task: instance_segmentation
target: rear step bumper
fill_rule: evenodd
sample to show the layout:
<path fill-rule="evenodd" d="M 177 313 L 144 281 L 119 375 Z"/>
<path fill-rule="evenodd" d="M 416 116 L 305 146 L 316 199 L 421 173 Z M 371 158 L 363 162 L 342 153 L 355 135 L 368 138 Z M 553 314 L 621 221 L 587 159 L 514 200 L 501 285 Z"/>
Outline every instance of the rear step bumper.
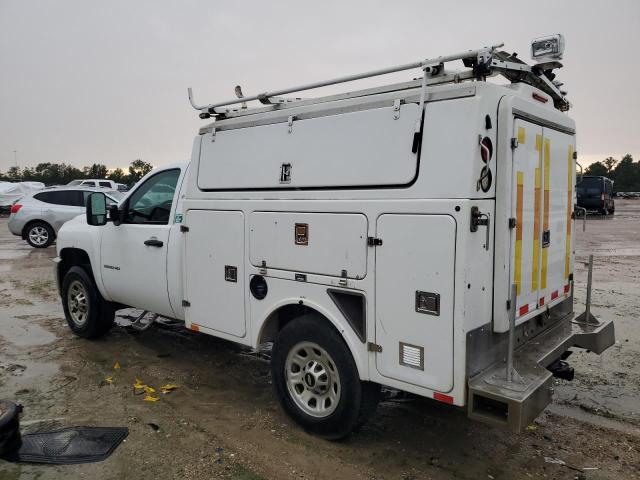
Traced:
<path fill-rule="evenodd" d="M 514 352 L 514 366 L 519 378 L 511 382 L 506 381 L 506 367 L 504 362 L 500 362 L 469 380 L 468 397 L 468 416 L 472 419 L 497 426 L 506 427 L 515 432 L 523 431 L 552 400 L 553 389 L 552 382 L 553 373 L 546 368 L 571 347 L 578 347 L 599 354 L 615 343 L 614 322 L 600 322 L 596 325 L 575 321 L 575 316 L 572 312 L 548 330 L 535 337 Z"/>

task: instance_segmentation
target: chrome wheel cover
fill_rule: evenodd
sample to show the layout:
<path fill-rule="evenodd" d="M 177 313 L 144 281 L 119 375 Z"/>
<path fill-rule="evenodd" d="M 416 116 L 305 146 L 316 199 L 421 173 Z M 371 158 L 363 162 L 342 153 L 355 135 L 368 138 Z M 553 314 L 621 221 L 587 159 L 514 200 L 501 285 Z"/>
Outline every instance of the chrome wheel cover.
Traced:
<path fill-rule="evenodd" d="M 83 326 L 87 321 L 89 312 L 89 308 L 87 294 L 85 287 L 79 280 L 74 280 L 70 285 L 67 292 L 67 303 L 69 314 L 73 323 L 79 327 Z"/>
<path fill-rule="evenodd" d="M 285 379 L 290 396 L 299 408 L 307 414 L 317 418 L 327 417 L 336 409 L 340 400 L 341 389 L 340 378 L 335 362 L 327 352 L 317 344 L 312 342 L 299 342 L 289 352 L 285 364 Z"/>
<path fill-rule="evenodd" d="M 39 225 L 32 227 L 29 231 L 28 236 L 31 242 L 36 245 L 40 246 L 46 244 L 49 239 L 49 234 L 46 228 Z"/>

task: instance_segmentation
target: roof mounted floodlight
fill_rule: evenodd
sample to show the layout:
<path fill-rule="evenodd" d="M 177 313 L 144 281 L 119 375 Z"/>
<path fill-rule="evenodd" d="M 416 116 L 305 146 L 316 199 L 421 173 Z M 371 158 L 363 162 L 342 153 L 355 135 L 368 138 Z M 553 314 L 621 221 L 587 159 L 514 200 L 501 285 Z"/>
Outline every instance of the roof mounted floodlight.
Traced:
<path fill-rule="evenodd" d="M 539 63 L 562 60 L 562 56 L 565 48 L 565 43 L 563 35 L 559 34 L 537 38 L 531 41 L 531 58 Z"/>

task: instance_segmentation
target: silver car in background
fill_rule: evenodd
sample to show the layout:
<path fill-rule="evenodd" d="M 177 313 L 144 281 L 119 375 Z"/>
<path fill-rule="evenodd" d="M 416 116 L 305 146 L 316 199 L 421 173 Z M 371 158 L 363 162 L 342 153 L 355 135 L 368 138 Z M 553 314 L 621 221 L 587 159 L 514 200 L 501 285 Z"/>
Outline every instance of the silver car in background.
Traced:
<path fill-rule="evenodd" d="M 60 227 L 67 221 L 85 212 L 85 204 L 89 195 L 94 192 L 102 192 L 106 194 L 108 204 L 118 203 L 124 195 L 120 191 L 101 188 L 73 187 L 51 187 L 25 196 L 20 199 L 11 207 L 8 225 L 10 231 L 16 236 L 20 236 L 34 248 L 46 248 L 52 244 Z"/>

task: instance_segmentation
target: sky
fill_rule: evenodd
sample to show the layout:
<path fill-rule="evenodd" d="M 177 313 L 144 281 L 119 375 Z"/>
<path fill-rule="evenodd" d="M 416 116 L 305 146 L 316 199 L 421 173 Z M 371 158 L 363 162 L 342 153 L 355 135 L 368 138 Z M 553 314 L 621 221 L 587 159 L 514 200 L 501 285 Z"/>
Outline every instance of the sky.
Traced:
<path fill-rule="evenodd" d="M 187 102 L 187 87 L 193 87 L 196 103 L 209 103 L 234 97 L 234 85 L 241 84 L 245 95 L 428 58 L 503 42 L 507 50 L 519 52 L 520 57 L 528 61 L 531 38 L 560 32 L 566 37 L 565 66 L 559 73 L 573 105 L 570 115 L 577 121 L 577 148 L 581 164 L 627 153 L 640 160 L 640 64 L 637 60 L 640 43 L 640 0 L 597 1 L 593 0 L 480 1 L 299 1 L 109 0 L 0 0 L 0 171 L 5 171 L 17 161 L 20 166 L 33 166 L 41 162 L 64 162 L 79 166 L 95 163 L 122 168 L 138 157 L 157 166 L 189 159 L 193 139 L 203 122 Z M 418 70 L 360 82 L 348 88 L 383 84 L 417 77 Z M 345 87 L 333 86 L 318 93 L 333 93 Z"/>

